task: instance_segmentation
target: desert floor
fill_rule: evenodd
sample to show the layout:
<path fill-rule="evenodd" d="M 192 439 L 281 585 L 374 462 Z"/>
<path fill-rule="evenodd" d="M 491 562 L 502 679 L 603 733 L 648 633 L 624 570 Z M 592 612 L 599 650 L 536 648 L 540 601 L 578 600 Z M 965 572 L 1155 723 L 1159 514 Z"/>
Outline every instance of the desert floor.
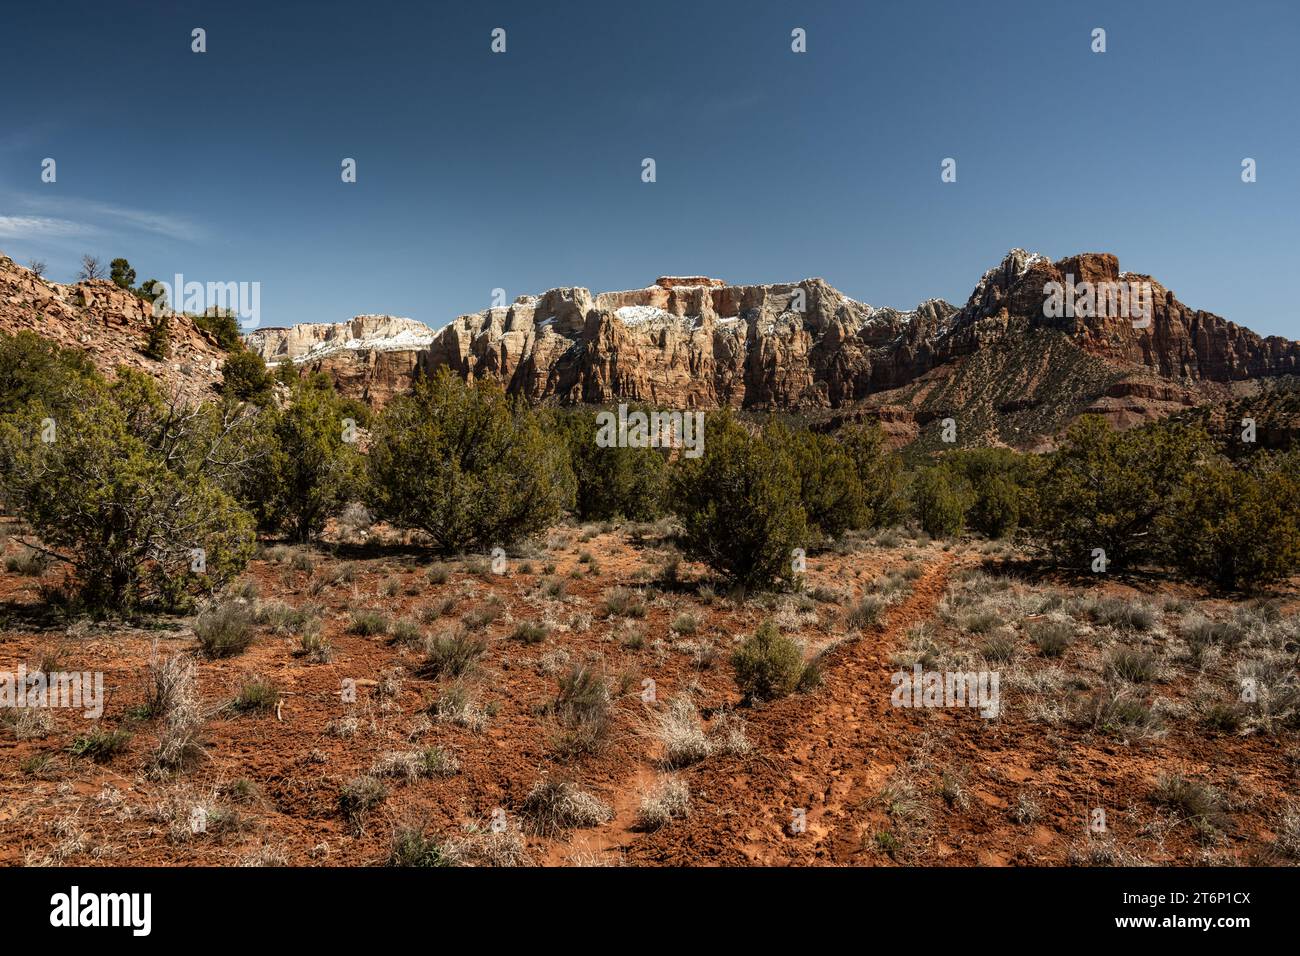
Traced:
<path fill-rule="evenodd" d="M 458 863 L 575 865 L 935 865 L 1287 863 L 1300 853 L 1296 665 L 1300 636 L 1294 587 L 1262 600 L 1230 599 L 1163 578 L 1049 575 L 1011 545 L 973 540 L 938 542 L 900 530 L 846 538 L 810 555 L 802 591 L 786 594 L 730 597 L 695 564 L 671 568 L 665 525 L 561 525 L 494 574 L 486 557 L 442 562 L 417 549 L 386 543 L 311 548 L 269 544 L 247 570 L 241 598 L 257 621 L 252 646 L 236 656 L 210 660 L 199 653 L 194 618 L 163 618 L 144 626 L 57 620 L 40 595 L 60 572 L 14 564 L 0 575 L 0 669 L 103 671 L 107 704 L 99 724 L 69 710 L 0 711 L 0 862 L 11 865 L 379 865 L 389 861 L 397 832 L 422 832 Z M 196 660 L 204 755 L 187 770 L 169 775 L 150 771 L 164 722 L 143 712 L 151 664 L 173 654 Z M 743 707 L 729 658 L 737 645 L 769 617 L 819 664 L 821 683 L 770 703 Z M 925 670 L 995 670 L 1000 674 L 1001 712 L 989 720 L 973 709 L 892 707 L 891 675 L 920 661 Z M 427 640 L 458 633 L 465 648 L 484 638 L 482 653 L 433 673 L 426 665 Z M 384 784 L 372 804 L 346 815 L 339 796 L 352 780 L 369 775 Z M 579 709 L 555 705 L 563 679 L 580 668 L 588 681 Z M 77 757 L 77 740 L 118 730 L 114 752 Z M 231 706 L 251 681 L 274 690 L 266 707 Z M 540 780 L 565 782 L 546 807 L 528 797 Z M 302 633 L 316 619 L 322 644 L 303 654 Z M 3 554 L 25 552 L 9 524 Z M 556 794 L 578 807 L 568 817 Z"/>

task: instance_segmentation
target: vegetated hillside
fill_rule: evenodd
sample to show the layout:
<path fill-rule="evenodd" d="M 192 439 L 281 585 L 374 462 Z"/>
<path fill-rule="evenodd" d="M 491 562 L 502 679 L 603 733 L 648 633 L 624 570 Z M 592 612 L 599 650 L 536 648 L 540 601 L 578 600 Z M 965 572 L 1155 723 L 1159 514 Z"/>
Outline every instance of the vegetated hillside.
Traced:
<path fill-rule="evenodd" d="M 1200 404 L 1224 401 L 1228 385 L 1293 373 L 1300 369 L 1300 344 L 1276 337 L 1263 338 L 1212 313 L 1191 309 L 1150 276 L 1121 271 L 1114 255 L 1089 253 L 1056 261 L 1017 249 L 983 275 L 963 308 L 930 299 L 907 313 L 856 302 L 821 280 L 735 287 L 716 279 L 663 277 L 644 289 L 594 294 L 581 287 L 559 288 L 455 320 L 428 338 L 388 326 L 410 321 L 368 316 L 334 327 L 323 337 L 309 327 L 258 330 L 249 337 L 249 346 L 269 360 L 290 359 L 302 370 L 329 372 L 344 392 L 379 405 L 410 388 L 414 378 L 445 365 L 468 379 L 492 377 L 531 402 L 607 404 L 630 400 L 666 407 L 795 411 L 812 421 L 877 416 L 896 441 L 911 441 L 944 416 L 958 419 L 959 443 L 995 442 L 1026 448 L 1048 447 L 1067 423 L 1085 410 L 1102 414 L 1122 428 Z M 1147 322 L 1127 313 L 1049 317 L 1043 308 L 1052 283 L 1142 284 Z M 383 329 L 355 331 L 361 319 L 383 319 Z"/>
<path fill-rule="evenodd" d="M 903 387 L 873 395 L 863 403 L 855 417 L 875 417 L 898 444 L 910 444 L 913 452 L 930 452 L 959 447 L 1005 446 L 1037 451 L 1051 450 L 1057 437 L 1081 414 L 1099 414 L 1122 429 L 1187 409 L 1198 401 L 1212 400 L 1220 390 L 1208 385 L 1195 387 L 1167 382 L 1150 372 L 1133 369 L 1084 350 L 1073 339 L 1044 328 L 1023 328 L 971 353 L 952 360 Z M 944 420 L 954 421 L 953 442 L 944 441 Z"/>
<path fill-rule="evenodd" d="M 118 366 L 147 372 L 188 400 L 197 402 L 212 397 L 221 379 L 221 368 L 227 354 L 209 333 L 197 327 L 188 315 L 171 315 L 167 358 L 159 360 L 146 356 L 151 314 L 151 303 L 107 280 L 82 281 L 72 285 L 50 282 L 0 254 L 0 331 L 12 334 L 27 330 L 62 345 L 84 350 L 99 369 L 111 375 Z"/>
<path fill-rule="evenodd" d="M 1292 374 L 1274 378 L 1242 383 L 1223 402 L 1203 405 L 1178 413 L 1177 420 L 1204 428 L 1230 457 L 1236 457 L 1250 453 L 1254 448 L 1289 449 L 1300 436 L 1300 378 Z M 1247 432 L 1247 422 L 1254 422 L 1254 445 L 1242 439 Z"/>

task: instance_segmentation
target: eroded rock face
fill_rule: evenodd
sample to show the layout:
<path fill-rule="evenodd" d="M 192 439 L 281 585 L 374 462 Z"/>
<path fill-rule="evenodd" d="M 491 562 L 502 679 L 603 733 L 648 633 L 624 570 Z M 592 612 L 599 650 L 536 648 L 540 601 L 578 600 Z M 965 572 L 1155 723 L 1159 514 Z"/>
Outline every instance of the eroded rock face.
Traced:
<path fill-rule="evenodd" d="M 1222 382 L 1295 372 L 1300 364 L 1300 344 L 1279 338 L 1262 338 L 1211 313 L 1189 309 L 1151 277 L 1121 272 L 1114 255 L 1089 253 L 1054 261 L 1016 248 L 983 275 L 963 308 L 930 299 L 907 313 L 850 300 L 821 279 L 740 287 L 709 277 L 661 277 L 647 288 L 594 294 L 582 287 L 559 288 L 456 319 L 436 333 L 410 320 L 365 316 L 337 326 L 309 326 L 254 332 L 249 342 L 270 361 L 289 356 L 305 368 L 330 372 L 346 392 L 379 404 L 409 387 L 416 373 L 446 366 L 468 379 L 490 375 L 530 401 L 606 403 L 624 399 L 680 408 L 837 409 L 905 387 L 985 349 L 1013 346 L 1031 330 L 1052 330 L 1097 359 L 1178 381 Z M 1131 317 L 1104 312 L 1050 316 L 1044 308 L 1052 284 L 1148 283 L 1151 322 L 1136 328 Z M 1151 401 L 1154 415 L 1189 400 L 1185 390 L 1166 393 L 1148 383 L 1125 394 L 1130 404 Z M 1118 400 L 1103 384 L 1094 395 L 1068 397 L 1085 401 Z M 428 337 L 428 344 L 407 348 L 401 341 L 404 336 Z M 1126 420 L 1141 416 L 1126 405 Z"/>
<path fill-rule="evenodd" d="M 221 367 L 227 356 L 208 335 L 182 314 L 171 316 L 170 356 L 162 362 L 144 356 L 152 308 L 146 301 L 104 279 L 66 285 L 47 281 L 0 254 L 0 330 L 13 334 L 27 329 L 61 345 L 83 349 L 100 370 L 111 377 L 120 366 L 155 375 L 167 389 L 189 403 L 212 398 L 221 379 Z"/>
<path fill-rule="evenodd" d="M 1009 319 L 1026 318 L 1034 324 L 1056 328 L 1072 336 L 1086 351 L 1119 361 L 1147 367 L 1167 378 L 1223 382 L 1296 373 L 1300 368 L 1300 343 L 1275 336 L 1262 337 L 1215 314 L 1184 306 L 1170 290 L 1148 275 L 1120 271 L 1116 256 L 1103 253 L 1085 253 L 1053 262 L 1014 249 L 999 267 L 986 275 L 956 319 L 957 338 L 965 341 L 982 321 L 995 329 Z M 1048 283 L 1071 284 L 1088 283 L 1094 288 L 1119 285 L 1142 286 L 1141 303 L 1150 305 L 1149 313 L 1130 308 L 1128 314 L 1114 315 L 1112 301 L 1107 309 L 1095 304 L 1090 315 L 1049 318 L 1042 313 Z"/>
<path fill-rule="evenodd" d="M 468 378 L 490 376 L 500 379 L 509 390 L 531 400 L 602 403 L 622 399 L 682 408 L 737 407 L 831 407 L 860 397 L 921 366 L 929 355 L 921 340 L 956 311 L 945 303 L 932 300 L 913 313 L 876 309 L 842 295 L 820 279 L 773 285 L 733 286 L 705 277 L 663 277 L 644 289 L 593 294 L 585 288 L 553 289 L 540 296 L 523 296 L 510 306 L 459 317 L 439 332 L 416 365 L 420 368 L 448 367 Z M 878 353 L 885 346 L 898 362 L 878 364 Z"/>
<path fill-rule="evenodd" d="M 559 288 L 459 318 L 437 331 L 411 319 L 367 314 L 340 324 L 258 329 L 245 339 L 269 364 L 290 360 L 301 370 L 327 372 L 343 392 L 378 406 L 411 388 L 417 376 L 444 366 L 467 378 L 491 376 L 530 401 L 587 402 L 641 401 L 665 407 L 835 410 L 832 420 L 871 414 L 903 441 L 922 435 L 937 418 L 957 415 L 985 440 L 1037 447 L 1074 415 L 1093 410 L 1124 426 L 1223 398 L 1226 389 L 1300 372 L 1300 343 L 1276 337 L 1264 338 L 1208 312 L 1190 309 L 1150 276 L 1124 272 L 1109 253 L 1085 253 L 1057 261 L 1016 249 L 982 276 L 962 308 L 930 299 L 907 313 L 854 301 L 821 280 L 743 286 L 704 276 L 660 277 L 646 288 L 594 294 L 582 287 Z M 225 354 L 185 316 L 173 317 L 172 357 L 159 363 L 142 355 L 148 328 L 149 304 L 106 281 L 63 285 L 45 281 L 0 255 L 0 330 L 29 329 L 66 345 L 84 348 L 106 373 L 121 365 L 151 372 L 189 400 L 215 395 Z M 1148 323 L 1098 307 L 1068 315 L 1044 309 L 1051 287 L 1084 283 L 1145 285 L 1150 290 Z"/>

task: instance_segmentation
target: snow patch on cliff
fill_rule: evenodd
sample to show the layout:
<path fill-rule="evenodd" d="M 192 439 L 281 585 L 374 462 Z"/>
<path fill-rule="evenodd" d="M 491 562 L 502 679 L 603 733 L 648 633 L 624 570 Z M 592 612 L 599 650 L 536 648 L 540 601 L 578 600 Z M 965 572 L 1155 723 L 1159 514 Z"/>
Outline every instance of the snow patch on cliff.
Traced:
<path fill-rule="evenodd" d="M 427 333 L 410 330 L 404 330 L 391 336 L 378 336 L 352 337 L 317 343 L 304 353 L 294 358 L 295 363 L 312 361 L 337 352 L 366 350 L 375 351 L 404 351 L 417 350 L 429 347 L 435 338 L 432 329 Z"/>

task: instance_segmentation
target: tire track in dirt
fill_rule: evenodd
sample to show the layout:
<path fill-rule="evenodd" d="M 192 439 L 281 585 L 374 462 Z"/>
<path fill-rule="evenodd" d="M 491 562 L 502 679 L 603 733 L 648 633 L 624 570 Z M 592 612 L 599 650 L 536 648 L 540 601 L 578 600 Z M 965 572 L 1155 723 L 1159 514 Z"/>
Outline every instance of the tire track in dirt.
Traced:
<path fill-rule="evenodd" d="M 923 573 L 906 599 L 889 611 L 884 625 L 834 649 L 825 662 L 822 687 L 809 694 L 788 697 L 746 715 L 754 750 L 745 758 L 716 758 L 681 773 L 690 784 L 696 806 L 692 818 L 637 840 L 627 848 L 629 862 L 687 865 L 770 865 L 862 862 L 862 807 L 910 752 L 920 726 L 913 712 L 892 708 L 890 676 L 898 669 L 889 659 L 911 626 L 932 617 L 959 556 L 948 552 Z M 805 832 L 790 833 L 796 810 L 804 810 Z"/>

